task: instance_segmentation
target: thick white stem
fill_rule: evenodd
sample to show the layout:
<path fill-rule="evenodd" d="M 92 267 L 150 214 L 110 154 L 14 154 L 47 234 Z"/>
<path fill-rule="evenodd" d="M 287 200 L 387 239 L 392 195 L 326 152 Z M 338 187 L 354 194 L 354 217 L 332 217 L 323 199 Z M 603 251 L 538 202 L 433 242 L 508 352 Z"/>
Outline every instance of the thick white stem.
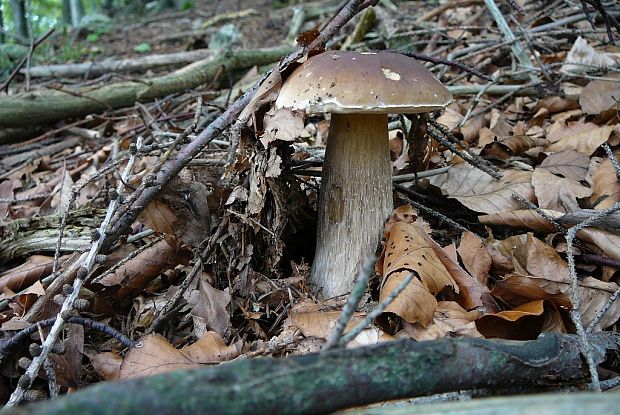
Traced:
<path fill-rule="evenodd" d="M 315 293 L 325 298 L 329 298 L 350 292 L 366 257 L 374 253 L 381 238 L 384 222 L 393 208 L 390 159 L 386 114 L 332 114 L 329 136 L 323 168 L 319 204 L 316 254 L 312 268 L 311 281 Z"/>

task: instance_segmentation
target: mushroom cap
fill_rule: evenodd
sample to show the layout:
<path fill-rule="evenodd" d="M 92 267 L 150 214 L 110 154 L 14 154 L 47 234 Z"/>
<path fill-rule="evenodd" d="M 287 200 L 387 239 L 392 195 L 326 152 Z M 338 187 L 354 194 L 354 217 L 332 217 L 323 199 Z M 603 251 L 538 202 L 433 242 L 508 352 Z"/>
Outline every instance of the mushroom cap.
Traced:
<path fill-rule="evenodd" d="M 335 113 L 425 113 L 441 109 L 452 101 L 452 94 L 433 75 L 427 68 L 413 59 L 397 53 L 385 52 L 370 53 L 347 51 L 327 51 L 310 58 L 300 66 L 285 80 L 275 104 L 279 108 L 301 109 L 308 113 L 330 112 Z"/>

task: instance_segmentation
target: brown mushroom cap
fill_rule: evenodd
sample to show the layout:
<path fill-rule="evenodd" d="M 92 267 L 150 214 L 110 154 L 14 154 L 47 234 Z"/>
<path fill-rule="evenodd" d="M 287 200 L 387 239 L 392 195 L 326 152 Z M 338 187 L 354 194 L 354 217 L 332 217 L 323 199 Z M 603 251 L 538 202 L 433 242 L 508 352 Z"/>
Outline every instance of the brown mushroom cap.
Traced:
<path fill-rule="evenodd" d="M 452 95 L 433 75 L 428 69 L 413 59 L 400 54 L 387 52 L 370 53 L 347 51 L 328 51 L 310 58 L 293 72 L 286 80 L 276 101 L 276 107 L 283 108 L 301 109 L 308 113 L 332 112 L 337 113 L 421 113 L 434 111 L 442 108 L 452 101 Z"/>

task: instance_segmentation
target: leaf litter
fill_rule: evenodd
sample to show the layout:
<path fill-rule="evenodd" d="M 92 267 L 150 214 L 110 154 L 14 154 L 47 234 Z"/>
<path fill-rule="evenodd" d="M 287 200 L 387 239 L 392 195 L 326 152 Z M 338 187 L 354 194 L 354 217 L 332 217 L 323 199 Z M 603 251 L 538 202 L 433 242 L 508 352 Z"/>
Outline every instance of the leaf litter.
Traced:
<path fill-rule="evenodd" d="M 460 155 L 440 145 L 429 146 L 428 169 L 447 167 L 447 172 L 407 182 L 406 187 L 423 195 L 422 204 L 468 227 L 466 232 L 448 227 L 444 221 L 411 206 L 408 193 L 395 192 L 397 207 L 386 224 L 375 277 L 344 332 L 348 332 L 412 273 L 414 278 L 374 322 L 350 344 L 350 348 L 404 337 L 422 341 L 451 335 L 530 340 L 545 332 L 575 333 L 569 314 L 571 306 L 571 271 L 566 258 L 565 229 L 620 201 L 619 173 L 603 146 L 608 144 L 617 156 L 620 137 L 617 49 L 603 47 L 604 31 L 558 39 L 547 49 L 534 42 L 537 59 L 555 83 L 534 91 L 496 96 L 493 87 L 518 76 L 506 61 L 484 53 L 467 54 L 465 40 L 475 43 L 482 36 L 498 36 L 482 28 L 451 31 L 444 16 L 434 20 L 451 55 L 495 78 L 488 86 L 453 67 L 433 70 L 442 81 L 482 92 L 461 94 L 437 118 L 467 149 L 493 163 L 503 177 L 498 180 L 464 161 Z M 84 312 L 138 342 L 130 350 L 102 334 L 85 336 L 83 327 L 67 326 L 68 352 L 57 363 L 60 386 L 141 376 L 223 362 L 243 356 L 277 356 L 318 351 L 335 326 L 345 299 L 316 300 L 306 283 L 314 248 L 318 181 L 328 119 L 302 116 L 291 111 L 269 109 L 289 69 L 273 72 L 240 118 L 242 124 L 223 133 L 221 142 L 206 149 L 146 207 L 130 232 L 139 238 L 122 240 L 99 265 L 84 291 L 91 304 Z M 118 176 L 101 168 L 118 159 L 117 169 L 127 163 L 114 152 L 126 152 L 137 133 L 163 140 L 154 133 L 162 128 L 174 136 L 184 129 L 159 118 L 153 131 L 135 117 L 141 110 L 134 106 L 118 117 L 93 122 L 89 128 L 101 132 L 111 127 L 115 133 L 96 142 L 81 142 L 69 128 L 60 133 L 66 142 L 40 157 L 18 147 L 4 149 L 0 185 L 0 244 L 3 330 L 14 331 L 59 312 L 54 299 L 53 270 L 64 270 L 66 255 L 85 249 L 91 241 L 90 231 L 102 220 Z M 617 300 L 600 316 L 617 291 L 620 262 L 620 229 L 617 213 L 578 232 L 573 251 L 577 260 L 579 311 L 589 330 L 616 330 L 620 314 Z M 384 22 L 374 30 L 390 49 L 407 48 L 403 35 L 417 13 L 395 13 L 380 5 Z M 401 137 L 391 145 L 395 176 L 417 171 L 407 137 L 407 122 L 394 116 L 391 137 Z M 181 120 L 191 117 L 196 94 L 208 98 L 213 92 L 203 88 L 168 102 L 165 111 Z M 153 151 L 134 168 L 135 177 L 146 176 L 162 152 Z M 447 9 L 453 24 L 468 25 L 470 9 L 456 6 Z M 165 313 L 165 336 L 150 332 L 153 323 Z M 54 258 L 62 214 L 65 221 L 57 262 Z M 70 205 L 71 189 L 82 186 L 76 204 Z M 37 301 L 44 304 L 36 315 L 24 318 Z M 149 104 L 143 107 L 155 114 L 159 109 Z M 192 282 L 182 286 L 197 267 Z M 213 114 L 204 109 L 202 116 L 213 119 Z"/>

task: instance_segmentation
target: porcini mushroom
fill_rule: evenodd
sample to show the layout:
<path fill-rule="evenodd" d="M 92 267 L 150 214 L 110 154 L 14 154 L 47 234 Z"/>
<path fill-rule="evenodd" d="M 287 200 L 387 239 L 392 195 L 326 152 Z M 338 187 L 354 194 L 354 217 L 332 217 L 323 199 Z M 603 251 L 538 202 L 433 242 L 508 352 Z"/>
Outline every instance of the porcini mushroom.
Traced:
<path fill-rule="evenodd" d="M 331 113 L 331 118 L 319 198 L 317 240 L 316 251 L 310 279 L 316 293 L 328 298 L 350 292 L 364 259 L 375 252 L 382 233 L 384 222 L 393 208 L 388 132 L 388 114 L 431 112 L 442 108 L 452 100 L 451 94 L 432 74 L 428 69 L 416 61 L 403 55 L 389 52 L 363 53 L 348 51 L 328 51 L 310 58 L 295 70 L 285 81 L 276 101 L 276 107 L 303 110 L 307 113 Z"/>

